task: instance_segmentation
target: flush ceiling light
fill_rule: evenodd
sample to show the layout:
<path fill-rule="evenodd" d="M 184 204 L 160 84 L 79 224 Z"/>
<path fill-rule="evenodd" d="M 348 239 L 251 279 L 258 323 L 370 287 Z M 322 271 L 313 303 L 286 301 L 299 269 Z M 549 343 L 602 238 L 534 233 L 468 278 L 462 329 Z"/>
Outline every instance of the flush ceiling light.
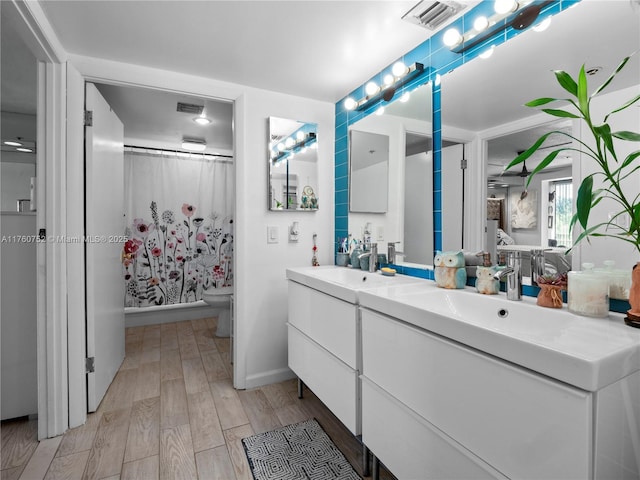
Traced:
<path fill-rule="evenodd" d="M 15 149 L 18 151 L 28 153 L 32 153 L 33 151 L 34 150 L 27 148 L 19 147 Z"/>
<path fill-rule="evenodd" d="M 4 144 L 8 146 L 21 147 L 23 144 L 19 142 L 15 141 L 4 141 Z"/>
<path fill-rule="evenodd" d="M 202 116 L 200 116 L 195 118 L 192 120 L 200 125 L 204 125 L 202 126 L 208 125 L 212 123 L 211 120 L 206 117 Z"/>
<path fill-rule="evenodd" d="M 192 151 L 196 151 L 200 152 L 206 150 L 206 144 L 203 140 L 190 138 L 184 138 L 182 142 L 182 148 L 186 150 Z"/>

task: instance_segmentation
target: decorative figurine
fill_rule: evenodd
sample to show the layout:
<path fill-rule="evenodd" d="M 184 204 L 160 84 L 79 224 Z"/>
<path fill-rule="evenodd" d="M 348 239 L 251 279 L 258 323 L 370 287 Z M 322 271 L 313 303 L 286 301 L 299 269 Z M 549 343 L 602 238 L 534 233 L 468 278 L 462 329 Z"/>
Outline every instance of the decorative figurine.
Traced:
<path fill-rule="evenodd" d="M 454 252 L 443 252 L 437 251 L 434 260 L 435 272 L 435 279 L 437 287 L 452 289 L 461 289 L 465 287 L 467 278 L 465 266 L 464 255 L 462 251 Z"/>
<path fill-rule="evenodd" d="M 476 280 L 475 285 L 478 292 L 482 294 L 498 294 L 500 290 L 500 282 L 493 277 L 498 270 L 497 266 L 478 266 L 476 269 Z"/>

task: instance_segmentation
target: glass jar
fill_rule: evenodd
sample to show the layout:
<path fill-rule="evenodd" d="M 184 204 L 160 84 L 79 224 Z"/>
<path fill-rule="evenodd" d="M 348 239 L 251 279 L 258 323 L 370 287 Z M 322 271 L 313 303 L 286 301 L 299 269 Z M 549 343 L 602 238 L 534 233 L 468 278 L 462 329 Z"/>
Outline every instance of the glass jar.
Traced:
<path fill-rule="evenodd" d="M 590 263 L 583 263 L 583 271 L 569 271 L 568 276 L 567 294 L 568 300 L 568 309 L 573 313 L 580 315 L 601 318 L 607 317 L 609 312 L 609 282 L 608 277 L 598 272 L 593 271 L 594 264 Z"/>
<path fill-rule="evenodd" d="M 609 283 L 609 297 L 613 299 L 628 300 L 629 296 L 629 292 L 631 285 L 631 279 L 632 269 L 625 270 L 621 269 L 615 269 L 615 261 L 611 260 L 604 261 L 605 268 L 595 269 L 595 272 L 600 273 L 608 277 Z"/>

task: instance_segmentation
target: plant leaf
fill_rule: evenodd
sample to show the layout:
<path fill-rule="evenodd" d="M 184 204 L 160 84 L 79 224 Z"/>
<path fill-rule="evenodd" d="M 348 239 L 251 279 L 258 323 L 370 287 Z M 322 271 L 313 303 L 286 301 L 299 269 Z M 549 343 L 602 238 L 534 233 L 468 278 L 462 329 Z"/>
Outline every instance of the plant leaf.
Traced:
<path fill-rule="evenodd" d="M 638 133 L 633 132 L 629 131 L 619 131 L 617 132 L 613 132 L 611 135 L 616 138 L 623 140 L 630 141 L 640 141 L 640 134 Z"/>
<path fill-rule="evenodd" d="M 580 186 L 578 192 L 576 205 L 578 220 L 583 229 L 587 230 L 587 224 L 592 204 L 592 198 L 593 178 L 591 174 L 590 176 L 585 177 Z"/>
<path fill-rule="evenodd" d="M 525 102 L 525 106 L 530 107 L 535 107 L 547 104 L 555 101 L 559 101 L 560 99 L 553 98 L 547 97 L 543 97 L 531 101 L 526 103 Z"/>
<path fill-rule="evenodd" d="M 564 149 L 559 149 L 561 150 L 556 150 L 552 152 L 543 159 L 543 161 L 538 164 L 530 174 L 527 183 L 528 187 L 534 175 L 539 172 L 545 168 L 551 163 L 553 162 L 558 155 Z"/>
<path fill-rule="evenodd" d="M 608 120 L 609 116 L 613 114 L 623 110 L 633 105 L 640 100 L 640 94 L 634 98 L 630 100 L 620 107 L 614 110 L 605 116 L 604 120 L 605 122 Z"/>
<path fill-rule="evenodd" d="M 630 154 L 626 157 L 619 170 L 621 170 L 631 164 L 636 158 L 640 157 L 640 150 L 639 150 Z"/>
<path fill-rule="evenodd" d="M 631 57 L 631 55 L 626 57 L 625 57 L 615 70 L 610 76 L 601 86 L 596 89 L 592 95 L 592 97 L 596 96 L 598 94 L 606 88 L 611 82 L 614 78 L 624 67 Z"/>
<path fill-rule="evenodd" d="M 551 134 L 556 132 L 548 132 L 539 138 L 530 148 L 523 152 L 519 155 L 512 161 L 509 164 L 505 169 L 505 171 L 523 162 L 531 156 L 544 142 Z"/>
<path fill-rule="evenodd" d="M 594 130 L 602 139 L 607 149 L 612 155 L 617 163 L 617 156 L 614 147 L 613 143 L 611 130 L 609 125 L 605 123 L 605 124 L 599 126 L 595 126 Z"/>
<path fill-rule="evenodd" d="M 567 91 L 573 95 L 577 97 L 578 91 L 578 86 L 575 81 L 567 72 L 560 70 L 556 70 L 554 73 L 559 84 Z"/>
<path fill-rule="evenodd" d="M 585 118 L 589 118 L 589 99 L 587 91 L 587 81 L 584 64 L 582 65 L 578 77 L 578 87 L 577 94 L 579 107 L 581 112 Z"/>
<path fill-rule="evenodd" d="M 568 111 L 557 109 L 542 109 L 542 111 L 550 115 L 551 115 L 564 118 L 583 118 L 581 117 Z"/>

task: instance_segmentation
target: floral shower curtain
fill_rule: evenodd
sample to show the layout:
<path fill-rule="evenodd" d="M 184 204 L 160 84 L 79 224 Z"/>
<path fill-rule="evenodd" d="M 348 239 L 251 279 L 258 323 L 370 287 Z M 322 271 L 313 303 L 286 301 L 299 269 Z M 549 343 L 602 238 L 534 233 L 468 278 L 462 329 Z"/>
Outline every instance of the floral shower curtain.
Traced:
<path fill-rule="evenodd" d="M 198 155 L 160 154 L 137 150 L 125 151 L 125 211 L 128 239 L 124 246 L 122 256 L 126 286 L 125 307 L 137 307 L 194 302 L 202 299 L 202 291 L 210 287 L 219 288 L 233 285 L 233 162 L 228 159 Z"/>

